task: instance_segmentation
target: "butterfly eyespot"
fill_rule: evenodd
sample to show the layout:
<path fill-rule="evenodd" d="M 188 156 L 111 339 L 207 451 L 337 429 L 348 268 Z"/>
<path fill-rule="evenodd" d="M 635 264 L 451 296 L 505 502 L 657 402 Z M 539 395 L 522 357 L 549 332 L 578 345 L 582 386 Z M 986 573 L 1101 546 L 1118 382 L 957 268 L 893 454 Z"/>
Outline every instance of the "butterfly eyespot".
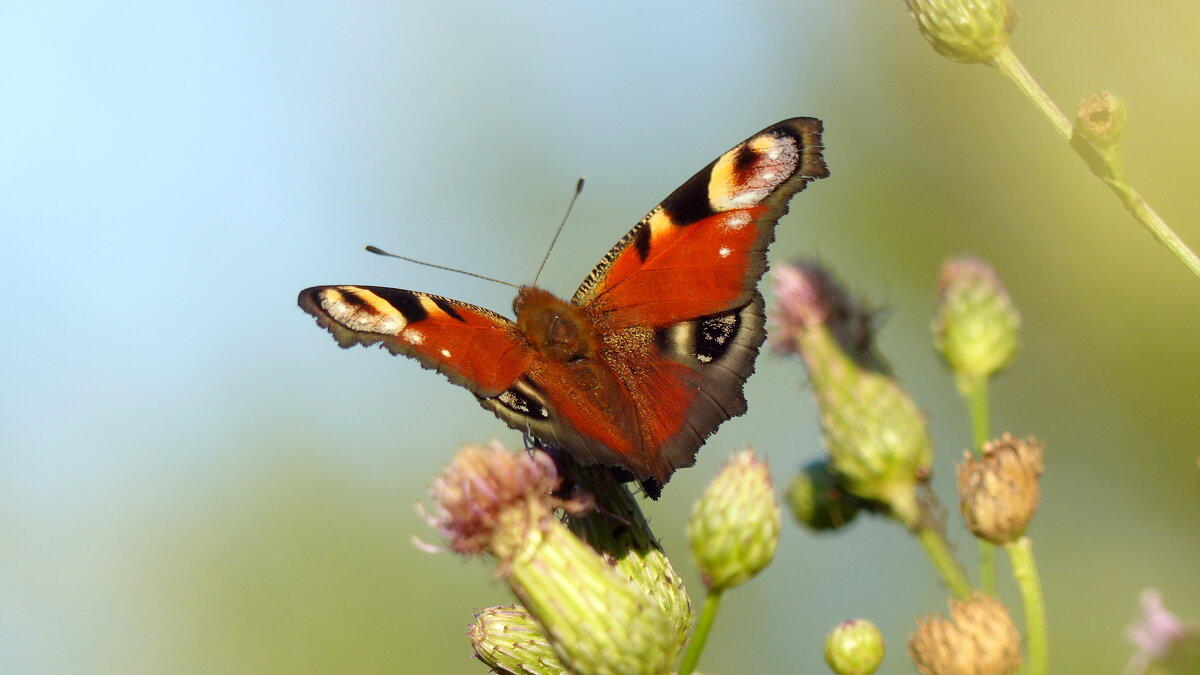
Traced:
<path fill-rule="evenodd" d="M 732 344 L 740 326 L 739 317 L 736 312 L 702 319 L 697 329 L 694 349 L 696 358 L 706 363 L 722 356 L 727 352 Z"/>
<path fill-rule="evenodd" d="M 541 394 L 528 380 L 520 380 L 510 388 L 490 399 L 481 397 L 481 401 L 493 400 L 511 412 L 523 417 L 543 421 L 548 420 L 550 416 L 549 410 L 541 400 Z"/>

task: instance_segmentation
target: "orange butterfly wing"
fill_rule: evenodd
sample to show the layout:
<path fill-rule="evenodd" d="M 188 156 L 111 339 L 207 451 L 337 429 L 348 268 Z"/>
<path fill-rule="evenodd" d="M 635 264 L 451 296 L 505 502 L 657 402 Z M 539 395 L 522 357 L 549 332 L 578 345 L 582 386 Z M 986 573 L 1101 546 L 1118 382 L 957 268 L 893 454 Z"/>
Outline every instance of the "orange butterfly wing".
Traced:
<path fill-rule="evenodd" d="M 680 319 L 701 316 L 741 306 L 750 301 L 767 267 L 765 256 L 779 218 L 786 213 L 788 200 L 814 179 L 829 175 L 821 155 L 821 121 L 811 118 L 794 118 L 770 126 L 727 152 L 692 177 L 640 221 L 602 260 L 573 296 L 572 302 L 584 306 L 593 314 L 608 314 L 616 324 L 662 326 Z"/>
<path fill-rule="evenodd" d="M 723 421 L 746 411 L 743 388 L 764 338 L 763 301 L 756 288 L 767 267 L 766 252 L 789 199 L 814 179 L 829 175 L 821 155 L 821 122 L 810 118 L 793 118 L 764 129 L 705 167 L 648 214 L 609 252 L 572 298 L 593 322 L 604 346 L 599 358 L 618 372 L 629 403 L 617 407 L 634 409 L 629 447 L 619 449 L 621 463 L 638 475 L 664 483 L 675 469 L 693 464 L 697 448 Z M 652 331 L 654 352 L 630 364 L 627 345 L 630 332 Z M 573 423 L 585 430 L 591 421 L 582 418 Z"/>

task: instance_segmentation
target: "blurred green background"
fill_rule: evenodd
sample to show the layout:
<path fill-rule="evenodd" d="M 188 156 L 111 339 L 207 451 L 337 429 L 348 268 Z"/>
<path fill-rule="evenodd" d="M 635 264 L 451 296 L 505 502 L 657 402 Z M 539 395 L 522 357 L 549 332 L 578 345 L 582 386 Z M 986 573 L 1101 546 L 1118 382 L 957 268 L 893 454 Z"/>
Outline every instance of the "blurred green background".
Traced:
<path fill-rule="evenodd" d="M 938 447 L 936 489 L 949 500 L 953 462 L 970 440 L 962 407 L 928 343 L 937 267 L 946 256 L 970 252 L 993 262 L 1025 317 L 1023 354 L 993 389 L 995 429 L 1042 436 L 1049 445 L 1042 506 L 1032 529 L 1046 595 L 1056 672 L 1118 672 L 1133 651 L 1122 638 L 1142 588 L 1155 585 L 1182 616 L 1199 618 L 1200 282 L 1143 231 L 1014 88 L 983 67 L 950 64 L 926 46 L 900 2 L 591 3 L 250 2 L 10 3 L 0 13 L 0 207 L 7 302 L 0 346 L 5 377 L 0 409 L 0 668 L 2 673 L 482 673 L 464 634 L 473 610 L 510 598 L 486 565 L 416 551 L 409 536 L 434 537 L 412 507 L 458 444 L 498 437 L 515 447 L 520 437 L 439 376 L 377 350 L 342 351 L 294 305 L 299 288 L 330 283 L 392 284 L 505 310 L 511 289 L 363 254 L 364 243 L 520 283 L 531 280 L 578 175 L 590 180 L 541 282 L 566 296 L 635 220 L 700 167 L 759 128 L 795 114 L 822 117 L 832 176 L 801 194 L 780 226 L 772 259 L 817 254 L 853 286 L 890 310 L 881 343 L 931 422 Z M 1196 134 L 1200 11 L 1192 1 L 1049 0 L 1022 3 L 1013 47 L 1064 111 L 1101 88 L 1124 96 L 1131 114 L 1123 154 L 1133 182 L 1192 247 L 1200 246 L 1200 134 Z M 945 595 L 916 543 L 891 524 L 869 520 L 828 538 L 786 527 L 775 563 L 758 579 L 727 597 L 701 668 L 714 673 L 821 672 L 822 636 L 840 619 L 868 616 L 882 628 L 891 652 L 881 673 L 910 673 L 902 644 L 917 615 L 944 609 Z M 730 451 L 748 443 L 768 456 L 780 484 L 821 446 L 800 363 L 765 353 L 748 389 L 750 413 L 726 424 L 647 511 L 698 602 L 701 588 L 681 533 L 691 502 Z M 950 518 L 962 558 L 973 562 L 974 546 Z"/>

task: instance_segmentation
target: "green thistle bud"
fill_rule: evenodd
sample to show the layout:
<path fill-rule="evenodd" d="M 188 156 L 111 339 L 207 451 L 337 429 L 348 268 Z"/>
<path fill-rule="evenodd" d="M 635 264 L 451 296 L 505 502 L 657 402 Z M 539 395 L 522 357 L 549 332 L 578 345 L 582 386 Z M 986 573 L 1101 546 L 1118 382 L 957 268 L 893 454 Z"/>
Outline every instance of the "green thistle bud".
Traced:
<path fill-rule="evenodd" d="M 1008 44 L 1017 16 L 1009 0 L 907 0 L 908 7 L 922 34 L 938 53 L 953 61 L 967 63 L 986 63 L 992 61 Z"/>
<path fill-rule="evenodd" d="M 566 521 L 569 528 L 603 557 L 614 570 L 634 583 L 657 603 L 675 629 L 676 653 L 683 649 L 691 632 L 693 615 L 692 608 L 681 577 L 674 569 L 650 528 L 638 504 L 625 484 L 606 468 L 573 466 L 568 468 L 568 479 L 588 490 L 595 506 L 586 516 L 568 514 Z"/>
<path fill-rule="evenodd" d="M 840 482 L 840 477 L 831 470 L 827 459 L 812 461 L 800 471 L 792 481 L 785 495 L 785 501 L 798 522 L 811 530 L 822 531 L 839 529 L 847 525 L 857 517 L 861 504 L 859 499 L 845 491 Z"/>
<path fill-rule="evenodd" d="M 562 664 L 542 632 L 541 627 L 521 605 L 507 605 L 487 608 L 478 613 L 468 632 L 478 658 L 497 673 L 510 673 L 524 675 L 564 675 L 568 672 Z"/>
<path fill-rule="evenodd" d="M 843 622 L 834 628 L 826 637 L 824 654 L 826 662 L 836 675 L 870 675 L 877 670 L 885 655 L 885 648 L 882 635 L 873 623 L 864 619 L 856 619 Z"/>
<path fill-rule="evenodd" d="M 990 266 L 975 258 L 960 258 L 946 261 L 941 268 L 938 284 L 939 290 L 938 316 L 933 325 L 935 346 L 957 377 L 961 388 L 976 380 L 993 376 L 1010 363 L 1018 348 L 1021 319 L 1007 292 Z"/>
<path fill-rule="evenodd" d="M 771 562 L 777 546 L 781 521 L 781 514 L 767 466 L 748 449 L 734 454 L 709 485 L 694 506 L 687 528 L 690 544 L 706 585 L 713 591 L 718 592 L 741 584 L 753 577 Z"/>
<path fill-rule="evenodd" d="M 861 498 L 885 503 L 896 518 L 911 528 L 919 526 L 920 512 L 916 492 L 917 485 L 929 477 L 932 458 L 932 441 L 923 416 L 909 396 L 892 378 L 861 368 L 842 351 L 827 331 L 818 326 L 804 335 L 801 341 L 802 353 L 809 370 L 812 386 L 820 410 L 824 441 L 830 456 L 830 467 L 839 475 L 846 490 Z"/>
<path fill-rule="evenodd" d="M 910 527 L 917 527 L 920 516 L 915 486 L 928 476 L 933 445 L 922 416 L 908 396 L 888 374 L 888 369 L 872 348 L 873 334 L 864 304 L 850 297 L 825 269 L 813 264 L 782 265 L 775 273 L 777 308 L 774 315 L 791 345 L 805 360 L 822 417 L 823 432 L 830 455 L 830 468 L 841 476 L 843 488 L 857 497 L 884 503 L 898 519 Z"/>
<path fill-rule="evenodd" d="M 497 443 L 489 447 L 465 447 L 436 481 L 432 492 L 439 511 L 427 517 L 450 541 L 450 548 L 461 553 L 489 552 L 499 561 L 498 571 L 537 622 L 562 663 L 573 673 L 583 675 L 651 674 L 667 673 L 676 653 L 674 629 L 658 605 L 632 583 L 615 572 L 600 556 L 575 536 L 553 514 L 560 503 L 548 494 L 560 484 L 554 464 L 542 453 L 510 453 Z"/>
<path fill-rule="evenodd" d="M 1074 127 L 1074 135 L 1084 138 L 1102 150 L 1115 147 L 1123 134 L 1127 124 L 1127 113 L 1123 101 L 1112 93 L 1104 91 L 1087 98 L 1079 106 Z"/>
<path fill-rule="evenodd" d="M 907 654 L 923 675 L 1006 675 L 1013 672 L 1020 664 L 1020 637 L 1006 608 L 992 597 L 976 595 L 965 601 L 950 600 L 951 620 L 934 614 L 918 621 L 918 629 L 910 635 Z"/>
<path fill-rule="evenodd" d="M 1043 445 L 1033 437 L 1021 441 L 1006 433 L 1000 438 L 985 444 L 980 458 L 974 458 L 971 453 L 964 453 L 964 462 L 957 467 L 957 481 L 960 511 L 965 522 L 974 535 L 997 545 L 1004 545 L 1017 540 L 1023 535 L 1036 510 L 1039 498 L 1038 480 L 1043 468 Z"/>

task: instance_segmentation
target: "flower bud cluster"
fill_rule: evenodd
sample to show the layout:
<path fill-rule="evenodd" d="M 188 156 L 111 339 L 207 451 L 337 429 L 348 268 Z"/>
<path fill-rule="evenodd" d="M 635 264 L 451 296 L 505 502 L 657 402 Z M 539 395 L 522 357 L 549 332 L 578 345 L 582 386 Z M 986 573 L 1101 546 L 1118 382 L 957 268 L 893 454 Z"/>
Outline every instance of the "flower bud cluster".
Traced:
<path fill-rule="evenodd" d="M 438 510 L 428 519 L 448 540 L 450 549 L 464 554 L 489 553 L 497 559 L 499 571 L 567 671 L 581 675 L 613 675 L 623 673 L 661 674 L 669 671 L 677 650 L 677 632 L 657 602 L 619 573 L 553 515 L 558 502 L 550 494 L 560 483 L 553 463 L 542 453 L 510 453 L 497 443 L 487 447 L 466 447 L 435 482 L 432 492 Z M 492 621 L 482 633 L 492 639 L 477 643 L 477 652 L 490 658 L 531 656 L 536 664 L 548 664 L 535 640 L 530 653 L 503 645 L 504 630 L 497 635 Z M 517 624 L 521 617 L 510 614 L 487 617 Z M 529 630 L 527 621 L 520 630 Z"/>

